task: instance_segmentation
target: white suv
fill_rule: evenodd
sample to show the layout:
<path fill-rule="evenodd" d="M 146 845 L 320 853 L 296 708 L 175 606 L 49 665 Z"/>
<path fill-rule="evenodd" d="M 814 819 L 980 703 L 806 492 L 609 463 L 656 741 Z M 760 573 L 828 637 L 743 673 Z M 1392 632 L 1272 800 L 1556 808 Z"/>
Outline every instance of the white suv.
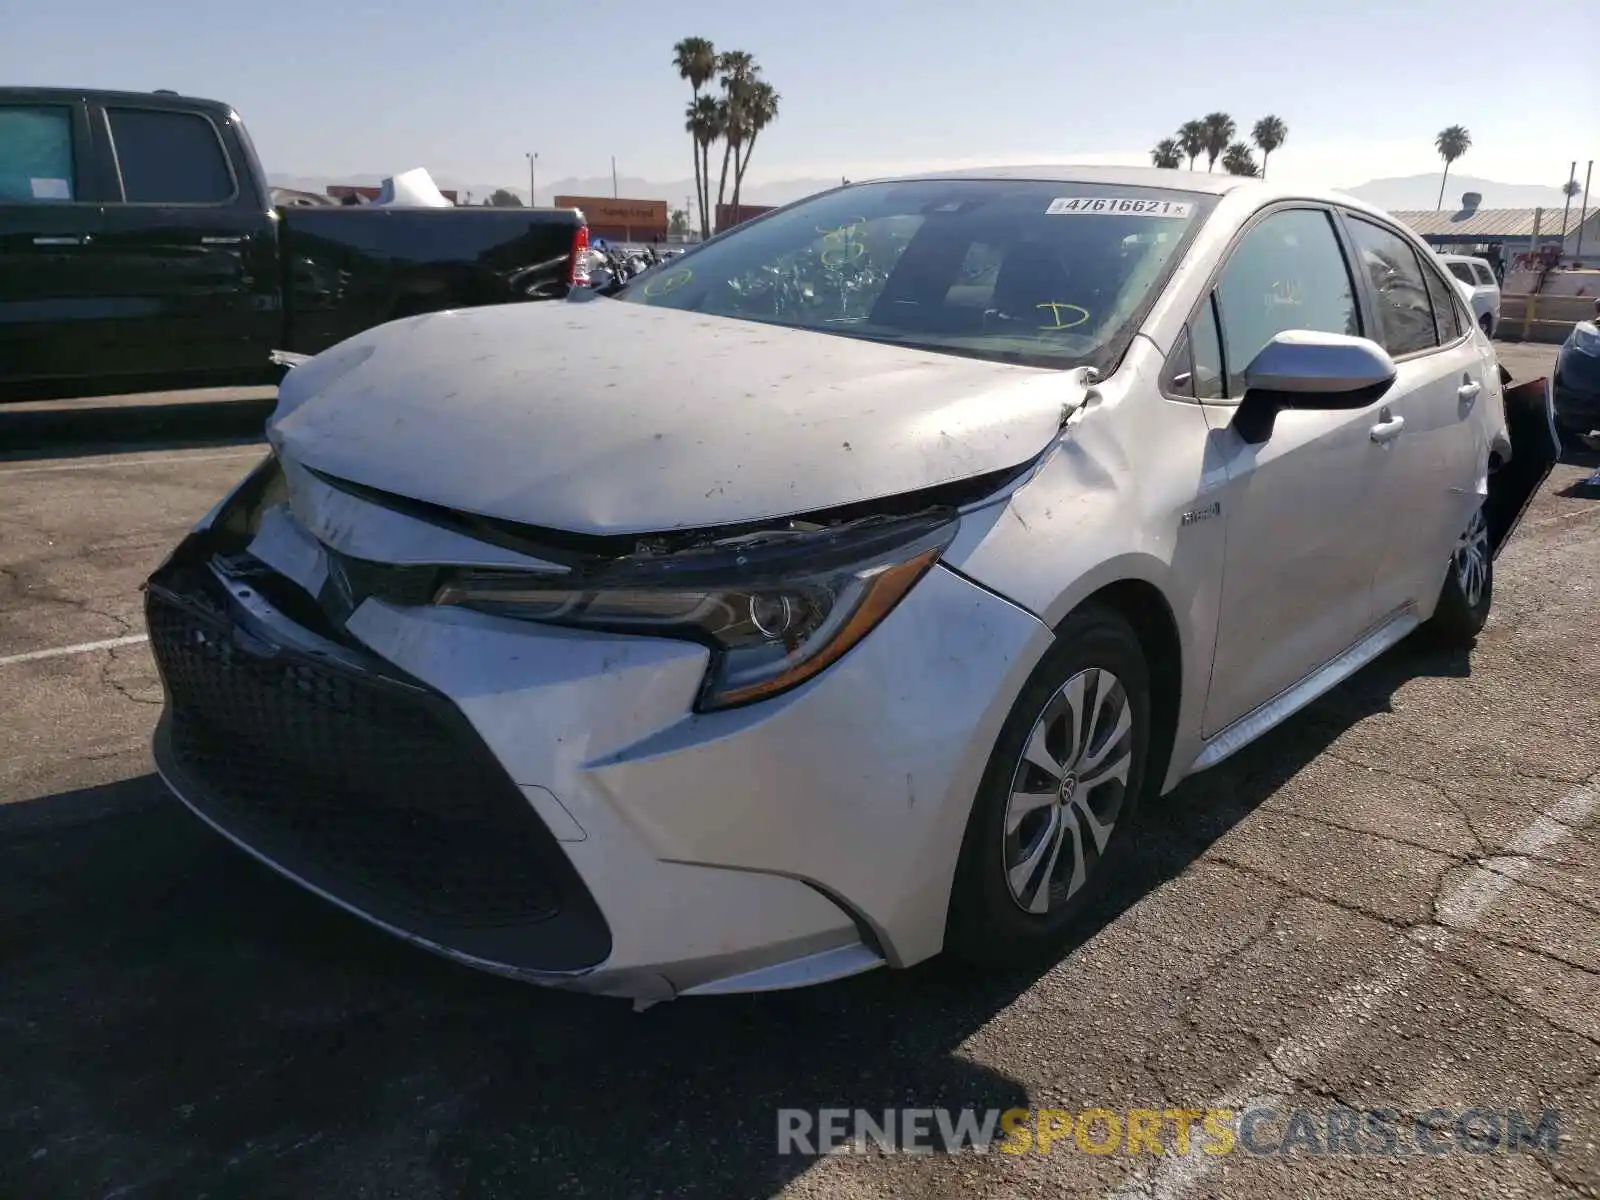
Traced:
<path fill-rule="evenodd" d="M 1486 260 L 1475 257 L 1440 253 L 1439 257 L 1449 272 L 1468 289 L 1471 305 L 1477 322 L 1487 335 L 1493 337 L 1498 327 L 1501 309 L 1501 291 L 1494 272 Z"/>

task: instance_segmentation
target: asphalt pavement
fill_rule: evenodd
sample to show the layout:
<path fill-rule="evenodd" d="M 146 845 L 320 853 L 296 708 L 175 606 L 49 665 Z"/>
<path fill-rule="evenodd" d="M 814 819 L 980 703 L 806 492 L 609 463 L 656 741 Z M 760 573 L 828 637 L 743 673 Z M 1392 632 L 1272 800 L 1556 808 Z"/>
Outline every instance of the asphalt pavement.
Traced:
<path fill-rule="evenodd" d="M 1495 614 L 1470 655 L 1406 643 L 1248 749 L 1147 811 L 1137 851 L 1066 957 L 1046 970 L 982 979 L 937 962 L 796 993 L 672 1002 L 637 1015 L 620 1002 L 550 993 L 473 973 L 396 942 L 280 880 L 200 826 L 152 776 L 147 745 L 161 693 L 141 631 L 137 585 L 190 524 L 260 456 L 261 401 L 225 399 L 139 425 L 140 402 L 0 411 L 0 954 L 0 1196 L 9 1197 L 1057 1197 L 1600 1197 L 1600 648 L 1600 496 L 1578 486 L 1600 463 L 1559 465 L 1497 565 Z M 1024 1151 L 778 1153 L 779 1110 L 967 1109 L 1020 1110 L 1068 1131 L 1043 1154 L 1033 1138 Z M 1257 1113 L 1260 1122 L 1230 1153 L 1177 1153 L 1175 1112 Z M 1547 371 L 1553 347 L 1506 347 L 1504 359 L 1519 379 Z M 1154 1145 L 1105 1133 L 1134 1123 L 1136 1109 L 1167 1121 Z M 1392 1151 L 1367 1136 L 1373 1111 L 1400 1132 Z M 1361 1113 L 1363 1138 L 1334 1137 L 1328 1121 Z"/>

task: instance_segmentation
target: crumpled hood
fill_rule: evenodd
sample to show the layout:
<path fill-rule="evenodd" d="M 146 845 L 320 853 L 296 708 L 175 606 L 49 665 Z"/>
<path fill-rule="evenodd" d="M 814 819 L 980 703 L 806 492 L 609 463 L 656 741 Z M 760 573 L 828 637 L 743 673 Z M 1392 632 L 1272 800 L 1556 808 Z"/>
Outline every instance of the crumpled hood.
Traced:
<path fill-rule="evenodd" d="M 830 335 L 600 299 L 583 302 L 544 302 L 424 315 L 366 331 L 287 373 L 267 436 L 278 452 L 333 477 L 467 512 L 583 534 L 662 532 L 784 517 L 918 490 L 1025 463 L 1039 453 L 1083 394 L 1082 374 L 990 363 Z"/>

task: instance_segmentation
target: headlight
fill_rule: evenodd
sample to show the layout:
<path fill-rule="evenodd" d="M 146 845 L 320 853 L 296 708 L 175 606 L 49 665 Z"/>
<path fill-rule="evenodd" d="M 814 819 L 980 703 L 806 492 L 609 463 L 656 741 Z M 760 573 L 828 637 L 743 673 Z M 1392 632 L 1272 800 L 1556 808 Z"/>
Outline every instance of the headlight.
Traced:
<path fill-rule="evenodd" d="M 437 591 L 434 602 L 525 620 L 581 628 L 693 640 L 709 646 L 714 657 L 697 707 L 703 710 L 729 707 L 773 696 L 811 678 L 838 659 L 875 627 L 933 564 L 956 533 L 957 521 L 947 514 L 856 523 L 839 529 L 764 535 L 666 556 L 626 559 L 577 577 L 475 569 L 454 573 Z"/>
<path fill-rule="evenodd" d="M 1576 350 L 1591 356 L 1600 357 L 1600 329 L 1593 323 L 1584 322 L 1576 325 L 1573 334 L 1573 345 Z"/>

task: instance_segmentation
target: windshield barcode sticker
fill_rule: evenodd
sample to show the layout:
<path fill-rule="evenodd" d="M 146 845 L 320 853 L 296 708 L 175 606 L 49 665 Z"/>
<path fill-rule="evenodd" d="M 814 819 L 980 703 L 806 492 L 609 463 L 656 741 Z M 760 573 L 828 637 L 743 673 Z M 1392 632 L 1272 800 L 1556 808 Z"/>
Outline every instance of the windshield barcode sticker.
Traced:
<path fill-rule="evenodd" d="M 1046 215 L 1132 215 L 1175 218 L 1187 218 L 1192 214 L 1192 203 L 1150 199 L 1107 197 L 1066 197 L 1053 199 L 1046 209 Z"/>

